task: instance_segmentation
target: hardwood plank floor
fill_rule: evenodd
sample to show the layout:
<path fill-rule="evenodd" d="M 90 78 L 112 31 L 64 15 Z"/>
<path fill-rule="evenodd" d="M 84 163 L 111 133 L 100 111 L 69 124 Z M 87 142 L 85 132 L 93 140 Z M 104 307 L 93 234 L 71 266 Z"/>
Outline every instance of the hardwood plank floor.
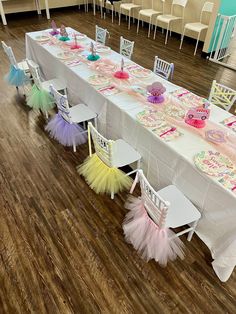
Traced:
<path fill-rule="evenodd" d="M 154 262 L 145 263 L 124 240 L 121 225 L 126 212 L 123 206 L 127 193 L 118 194 L 112 202 L 108 196 L 97 196 L 78 175 L 75 168 L 88 154 L 87 144 L 83 145 L 76 154 L 50 139 L 44 130 L 45 120 L 40 114 L 26 107 L 24 97 L 17 94 L 15 89 L 7 86 L 2 79 L 8 68 L 8 63 L 1 49 L 0 82 L 0 218 L 0 313 L 110 313 L 236 313 L 236 291 L 235 274 L 225 283 L 221 283 L 217 278 L 211 266 L 212 259 L 208 250 L 196 235 L 189 244 L 183 237 L 186 247 L 186 258 L 169 264 L 165 269 Z M 120 34 L 135 41 L 134 60 L 151 70 L 155 54 L 175 63 L 175 73 L 173 82 L 206 97 L 210 89 L 211 81 L 215 78 L 222 83 L 235 88 L 235 72 L 208 62 L 199 56 L 193 57 L 194 43 L 190 40 L 185 41 L 183 51 L 178 52 L 179 38 L 174 36 L 170 38 L 168 46 L 164 46 L 164 37 L 159 31 L 158 40 L 146 39 L 147 28 L 142 29 L 137 37 L 135 25 L 128 32 L 125 20 L 119 28 L 116 20 L 112 26 L 110 16 L 101 21 L 98 13 L 94 18 L 91 11 L 87 14 L 74 8 L 51 11 L 53 18 L 58 22 L 78 29 L 94 38 L 95 24 L 107 27 L 111 35 L 109 46 L 118 51 Z M 45 19 L 29 14 L 8 16 L 8 27 L 0 26 L 0 38 L 12 46 L 19 60 L 24 58 L 24 33 L 47 28 L 49 24 Z"/>

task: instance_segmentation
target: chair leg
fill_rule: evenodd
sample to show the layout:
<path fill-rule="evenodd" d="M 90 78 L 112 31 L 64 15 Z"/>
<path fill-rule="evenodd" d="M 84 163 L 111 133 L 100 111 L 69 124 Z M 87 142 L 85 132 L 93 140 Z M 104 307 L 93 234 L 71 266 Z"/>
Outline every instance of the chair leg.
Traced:
<path fill-rule="evenodd" d="M 73 152 L 76 152 L 76 146 L 73 142 Z"/>
<path fill-rule="evenodd" d="M 196 54 L 197 50 L 200 36 L 200 31 L 197 38 L 197 40 L 194 52 L 194 57 Z"/>
<path fill-rule="evenodd" d="M 121 22 L 121 9 L 120 7 L 119 14 L 119 26 Z"/>
<path fill-rule="evenodd" d="M 185 33 L 185 29 L 184 28 L 183 33 L 181 37 L 181 41 L 179 49 L 181 50 L 182 48 L 184 37 Z"/>
<path fill-rule="evenodd" d="M 114 191 L 112 191 L 111 194 L 111 198 L 113 201 L 114 197 Z"/>
<path fill-rule="evenodd" d="M 156 23 L 155 27 L 153 39 L 155 40 L 156 37 L 157 25 Z"/>
<path fill-rule="evenodd" d="M 112 4 L 112 24 L 114 20 L 114 9 Z"/>
<path fill-rule="evenodd" d="M 190 241 L 191 241 L 193 235 L 195 231 L 196 227 L 198 223 L 198 220 L 196 221 L 192 224 L 192 229 L 188 234 L 187 240 Z"/>
<path fill-rule="evenodd" d="M 45 115 L 45 116 L 48 121 L 48 112 L 46 110 Z"/>
<path fill-rule="evenodd" d="M 140 15 L 138 15 L 138 19 L 137 28 L 137 35 L 139 33 L 139 29 L 140 19 Z"/>
<path fill-rule="evenodd" d="M 152 18 L 150 16 L 149 24 L 148 37 L 149 38 L 150 37 L 150 33 L 151 29 Z"/>
<path fill-rule="evenodd" d="M 129 11 L 129 16 L 128 25 L 128 29 L 130 29 L 130 25 L 131 15 L 131 11 Z"/>
<path fill-rule="evenodd" d="M 101 19 L 103 18 L 103 12 L 102 3 L 100 7 Z"/>
<path fill-rule="evenodd" d="M 97 1 L 93 0 L 93 11 L 94 17 L 96 14 L 96 2 Z"/>
<path fill-rule="evenodd" d="M 169 24 L 168 24 L 166 33 L 165 42 L 165 46 L 167 43 L 169 30 Z"/>

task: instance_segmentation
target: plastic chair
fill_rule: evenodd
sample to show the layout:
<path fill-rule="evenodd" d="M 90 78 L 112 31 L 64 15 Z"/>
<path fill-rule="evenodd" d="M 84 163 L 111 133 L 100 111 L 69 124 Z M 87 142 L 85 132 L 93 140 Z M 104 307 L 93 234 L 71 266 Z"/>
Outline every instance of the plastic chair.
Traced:
<path fill-rule="evenodd" d="M 150 37 L 151 26 L 153 25 L 153 18 L 159 15 L 164 13 L 164 6 L 165 0 L 160 0 L 162 3 L 162 10 L 158 11 L 154 9 L 154 1 L 156 1 L 157 0 L 152 0 L 152 9 L 148 8 L 140 10 L 138 16 L 137 33 L 139 32 L 139 27 L 140 19 L 143 17 L 145 17 L 149 18 L 149 22 L 148 37 Z"/>
<path fill-rule="evenodd" d="M 147 261 L 153 258 L 165 267 L 168 260 L 173 260 L 178 256 L 183 258 L 182 243 L 178 237 L 188 232 L 188 241 L 191 240 L 201 214 L 197 209 L 184 195 L 176 186 L 170 185 L 156 192 L 145 177 L 142 170 L 138 168 L 135 180 L 130 191 L 131 195 L 137 183 L 140 182 L 141 193 L 141 197 L 137 198 L 131 197 L 126 204 L 126 208 L 131 209 L 123 224 L 123 229 L 125 234 L 126 240 L 132 244 L 143 256 Z M 191 226 L 175 234 L 171 229 L 181 227 L 186 225 L 191 225 Z"/>
<path fill-rule="evenodd" d="M 60 93 L 50 84 L 50 91 L 55 101 L 57 106 L 58 112 L 49 122 L 45 129 L 49 132 L 51 137 L 59 141 L 62 145 L 67 146 L 73 146 L 74 153 L 76 150 L 76 146 L 84 143 L 88 140 L 84 133 L 88 133 L 85 129 L 85 123 L 93 119 L 96 125 L 97 114 L 90 109 L 84 104 L 78 104 L 74 106 L 70 107 L 68 101 L 67 96 Z M 84 129 L 77 124 L 83 123 Z"/>
<path fill-rule="evenodd" d="M 171 7 L 171 14 L 168 14 L 158 15 L 156 19 L 156 22 L 154 34 L 154 40 L 156 36 L 157 24 L 159 22 L 166 24 L 167 24 L 166 36 L 165 40 L 165 44 L 167 44 L 168 37 L 169 31 L 173 22 L 180 21 L 182 20 L 182 28 L 183 30 L 183 26 L 184 18 L 185 8 L 187 4 L 188 0 L 173 0 Z M 172 14 L 174 14 L 174 10 L 176 6 L 180 6 L 182 9 L 182 16 L 178 16 Z"/>
<path fill-rule="evenodd" d="M 122 0 L 114 0 L 116 1 L 108 0 L 98 0 L 100 8 L 101 18 L 106 18 L 106 11 L 107 9 L 111 10 L 112 16 L 112 24 L 114 20 L 114 11 L 116 15 L 117 9 L 117 5 L 119 5 L 119 3 L 115 3 L 120 1 Z M 95 16 L 96 8 L 96 0 L 93 0 L 94 14 Z"/>
<path fill-rule="evenodd" d="M 120 39 L 120 53 L 121 55 L 127 57 L 125 58 L 131 59 L 133 53 L 134 45 L 134 41 L 130 41 L 127 39 L 123 38 L 123 36 L 121 36 Z"/>
<path fill-rule="evenodd" d="M 223 108 L 228 111 L 230 110 L 236 100 L 236 90 L 234 90 L 228 87 L 223 85 L 216 82 L 216 80 L 213 80 L 209 97 L 209 101 L 214 104 Z"/>
<path fill-rule="evenodd" d="M 136 170 L 134 170 L 126 174 L 119 169 L 117 169 L 136 162 L 137 162 L 137 168 L 140 167 L 141 156 L 135 149 L 123 140 L 119 139 L 115 141 L 107 139 L 99 133 L 95 127 L 89 121 L 88 126 L 89 157 L 82 165 L 78 167 L 78 172 L 83 175 L 90 186 L 97 193 L 109 193 L 112 199 L 114 198 L 114 194 L 117 193 L 125 188 L 130 188 L 132 181 L 128 176 Z M 95 150 L 95 154 L 92 153 L 92 147 L 91 138 L 93 141 Z"/>
<path fill-rule="evenodd" d="M 166 61 L 161 59 L 157 56 L 155 58 L 153 72 L 157 75 L 167 80 L 171 77 L 171 80 L 173 77 L 174 67 L 174 63 L 170 63 Z"/>
<path fill-rule="evenodd" d="M 121 3 L 119 13 L 119 26 L 121 21 L 121 16 L 122 10 L 127 11 L 128 11 L 128 17 L 129 15 L 128 24 L 128 29 L 130 29 L 130 23 L 131 15 L 132 11 L 134 13 L 135 10 L 140 10 L 142 7 L 142 1 L 138 0 L 133 0 L 132 2 L 126 3 Z"/>
<path fill-rule="evenodd" d="M 96 39 L 95 37 L 96 42 L 100 43 L 104 45 L 106 44 L 106 39 L 107 33 L 109 37 L 109 31 L 108 33 L 107 29 L 104 29 L 96 25 Z"/>
<path fill-rule="evenodd" d="M 205 2 L 202 8 L 200 16 L 200 20 L 199 22 L 189 23 L 185 24 L 183 32 L 181 39 L 180 48 L 181 50 L 183 42 L 186 30 L 192 31 L 198 33 L 197 40 L 194 52 L 194 55 L 196 55 L 198 45 L 201 32 L 208 29 L 208 25 L 207 25 L 201 22 L 203 22 L 203 17 L 204 13 L 211 13 L 213 9 L 214 5 L 214 3 L 210 2 Z"/>

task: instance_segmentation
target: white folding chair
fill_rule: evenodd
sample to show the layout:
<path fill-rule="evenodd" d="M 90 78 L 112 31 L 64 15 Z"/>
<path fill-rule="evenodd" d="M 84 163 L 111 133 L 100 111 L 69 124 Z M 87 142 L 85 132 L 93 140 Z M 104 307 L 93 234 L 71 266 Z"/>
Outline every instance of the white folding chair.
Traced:
<path fill-rule="evenodd" d="M 134 41 L 130 41 L 122 37 L 121 35 L 120 40 L 120 53 L 121 55 L 127 57 L 125 58 L 131 59 L 133 53 L 134 45 Z"/>
<path fill-rule="evenodd" d="M 83 123 L 84 130 L 85 131 L 81 133 L 87 133 L 86 126 L 86 122 L 93 120 L 96 126 L 97 122 L 97 114 L 94 112 L 87 106 L 83 104 L 78 104 L 74 106 L 70 107 L 69 105 L 67 96 L 62 94 L 52 85 L 50 85 L 50 92 L 52 95 L 54 99 L 57 106 L 58 112 L 65 121 L 71 124 L 76 124 Z M 75 153 L 76 151 L 76 145 L 77 144 L 73 143 L 73 149 Z"/>
<path fill-rule="evenodd" d="M 168 61 L 163 60 L 157 56 L 155 58 L 153 72 L 157 75 L 167 80 L 171 77 L 172 80 L 174 69 L 174 64 L 172 63 L 166 62 Z"/>
<path fill-rule="evenodd" d="M 164 6 L 165 0 L 159 0 L 162 4 L 162 8 L 159 10 L 156 9 L 157 2 L 159 1 L 155 0 L 152 0 L 152 8 L 145 8 L 139 11 L 138 17 L 137 32 L 138 34 L 139 30 L 139 27 L 140 19 L 144 17 L 149 18 L 149 22 L 148 37 L 150 37 L 150 34 L 151 28 L 153 24 L 153 19 L 159 15 L 162 14 L 164 14 Z"/>
<path fill-rule="evenodd" d="M 184 18 L 185 8 L 187 4 L 188 0 L 173 0 L 171 7 L 171 14 L 168 14 L 158 15 L 156 19 L 156 22 L 154 34 L 154 40 L 156 36 L 157 24 L 159 22 L 161 22 L 163 24 L 167 24 L 166 36 L 165 40 L 165 44 L 167 44 L 169 29 L 171 32 L 171 27 L 173 23 L 173 22 L 182 21 L 182 28 L 183 30 L 183 26 Z M 182 15 L 180 16 L 174 15 L 174 11 L 176 6 L 177 6 L 181 7 L 182 11 Z"/>
<path fill-rule="evenodd" d="M 199 22 L 189 23 L 185 24 L 183 32 L 181 39 L 180 48 L 181 50 L 183 42 L 186 30 L 192 31 L 197 33 L 197 40 L 194 52 L 194 55 L 196 55 L 198 45 L 201 34 L 201 32 L 208 29 L 208 25 L 203 23 L 204 12 L 205 13 L 211 13 L 213 9 L 214 5 L 214 3 L 210 2 L 205 2 L 202 8 L 200 16 L 200 20 Z"/>
<path fill-rule="evenodd" d="M 96 25 L 96 34 L 95 38 L 96 42 L 100 43 L 104 45 L 106 44 L 106 39 L 107 33 L 109 37 L 109 31 L 108 33 L 107 29 L 103 29 L 103 28 Z"/>
<path fill-rule="evenodd" d="M 134 14 L 135 10 L 140 10 L 142 7 L 143 0 L 132 0 L 131 2 L 127 3 L 121 3 L 119 11 L 119 26 L 121 21 L 121 16 L 122 10 L 124 11 L 128 11 L 129 20 L 128 21 L 128 29 L 130 29 L 130 22 L 132 12 L 133 14 L 133 20 L 134 18 Z"/>
<path fill-rule="evenodd" d="M 182 235 L 188 233 L 187 241 L 191 241 L 194 232 L 201 215 L 197 208 L 193 205 L 177 187 L 173 185 L 170 185 L 156 192 L 150 184 L 147 179 L 144 175 L 142 170 L 138 169 L 133 185 L 130 192 L 132 194 L 135 187 L 138 182 L 140 183 L 141 193 L 141 199 L 143 200 L 145 208 L 153 221 L 161 228 L 176 228 L 187 225 L 192 225 L 174 235 L 174 238 Z"/>
<path fill-rule="evenodd" d="M 89 152 L 89 156 L 92 157 L 92 150 L 91 137 L 93 140 L 95 151 L 97 155 L 102 161 L 104 163 L 110 168 L 120 168 L 133 163 L 137 161 L 137 169 L 140 167 L 141 155 L 131 146 L 122 139 L 119 139 L 115 141 L 106 139 L 104 136 L 102 136 L 92 124 L 90 121 L 88 124 L 88 132 Z M 114 199 L 114 191 L 111 191 L 111 198 Z M 126 174 L 127 176 L 133 173 L 136 170 L 134 170 Z"/>
<path fill-rule="evenodd" d="M 234 90 L 228 87 L 223 85 L 216 82 L 216 80 L 213 80 L 213 81 L 209 97 L 209 102 L 210 102 L 225 109 L 225 110 L 229 111 L 235 102 L 236 100 L 236 90 Z"/>

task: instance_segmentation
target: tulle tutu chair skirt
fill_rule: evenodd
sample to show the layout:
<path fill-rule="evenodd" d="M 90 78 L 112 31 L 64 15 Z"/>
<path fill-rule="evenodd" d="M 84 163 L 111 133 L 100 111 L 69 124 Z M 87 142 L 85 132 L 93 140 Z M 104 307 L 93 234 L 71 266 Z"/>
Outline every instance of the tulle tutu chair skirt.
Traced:
<path fill-rule="evenodd" d="M 184 258 L 183 245 L 182 241 L 177 237 L 169 239 L 175 235 L 173 231 L 167 228 L 161 229 L 158 227 L 148 215 L 143 203 L 142 199 L 130 196 L 126 202 L 125 206 L 129 211 L 126 216 L 123 225 L 123 229 L 125 236 L 126 241 L 131 244 L 146 261 L 153 259 L 157 262 L 162 266 L 166 266 L 169 260 L 174 261 L 177 257 Z"/>
<path fill-rule="evenodd" d="M 50 137 L 56 140 L 61 144 L 64 146 L 73 146 L 73 145 L 77 146 L 83 144 L 87 141 L 87 135 L 84 131 L 82 127 L 81 127 L 77 124 L 73 123 L 71 124 L 63 119 L 63 117 L 59 114 L 57 114 L 50 120 L 45 128 L 45 130 L 49 132 Z"/>
<path fill-rule="evenodd" d="M 93 189 L 97 194 L 104 193 L 110 194 L 113 192 L 115 194 L 126 189 L 130 188 L 132 184 L 132 179 L 119 169 L 114 167 L 113 168 L 109 167 L 98 157 L 96 153 L 86 159 L 83 164 L 77 167 L 79 174 L 84 176 L 86 181 L 92 190 Z"/>
<path fill-rule="evenodd" d="M 48 91 L 41 89 L 40 89 L 35 85 L 34 84 L 30 91 L 28 94 L 26 99 L 27 103 L 28 106 L 34 109 L 43 110 L 41 111 L 46 112 L 53 108 L 55 106 L 54 102 L 54 98 L 52 96 Z"/>
<path fill-rule="evenodd" d="M 29 78 L 25 73 L 24 71 L 20 69 L 15 67 L 16 66 L 11 65 L 10 68 L 9 73 L 5 75 L 4 80 L 10 85 L 18 87 L 25 85 L 29 83 Z"/>

